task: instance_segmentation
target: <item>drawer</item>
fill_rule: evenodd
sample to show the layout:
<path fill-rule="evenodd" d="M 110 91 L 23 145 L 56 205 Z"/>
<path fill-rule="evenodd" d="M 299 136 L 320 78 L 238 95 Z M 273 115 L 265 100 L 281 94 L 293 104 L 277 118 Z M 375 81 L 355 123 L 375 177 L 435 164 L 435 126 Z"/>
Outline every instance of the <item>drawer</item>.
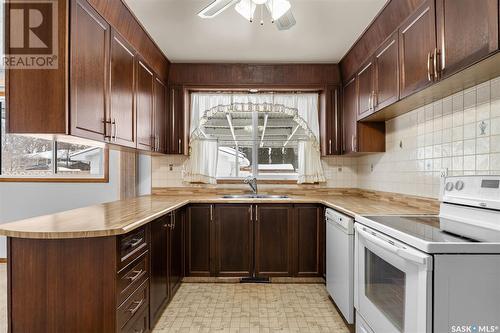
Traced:
<path fill-rule="evenodd" d="M 148 246 L 148 235 L 146 226 L 135 230 L 125 235 L 119 236 L 118 241 L 118 270 L 119 270 L 127 265 L 142 254 L 146 250 Z"/>
<path fill-rule="evenodd" d="M 149 300 L 149 295 L 148 280 L 146 280 L 137 290 L 133 292 L 131 296 L 118 308 L 117 313 L 117 327 L 122 328 L 131 320 L 140 314 L 143 310 L 148 308 Z"/>
<path fill-rule="evenodd" d="M 149 258 L 147 252 L 127 266 L 118 274 L 117 285 L 117 302 L 118 306 L 122 304 L 149 276 Z"/>
<path fill-rule="evenodd" d="M 122 333 L 144 333 L 149 332 L 149 317 L 148 313 L 149 313 L 147 306 L 146 308 L 142 310 L 142 312 L 136 314 L 121 330 Z"/>

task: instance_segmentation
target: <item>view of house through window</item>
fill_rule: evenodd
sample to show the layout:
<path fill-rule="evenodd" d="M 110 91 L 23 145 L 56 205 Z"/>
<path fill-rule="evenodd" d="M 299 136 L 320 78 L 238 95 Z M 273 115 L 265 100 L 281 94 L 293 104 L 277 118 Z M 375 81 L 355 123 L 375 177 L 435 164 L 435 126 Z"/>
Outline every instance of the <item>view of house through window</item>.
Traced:
<path fill-rule="evenodd" d="M 274 94 L 269 94 L 257 96 L 240 94 L 227 97 L 228 94 L 197 96 L 194 101 L 199 108 L 200 122 L 198 129 L 195 133 L 200 140 L 217 140 L 218 149 L 216 178 L 220 179 L 243 178 L 251 175 L 265 179 L 298 179 L 299 142 L 311 140 L 311 134 L 307 124 L 298 114 L 297 110 L 274 102 Z M 206 111 L 204 108 L 211 106 L 215 103 L 219 103 L 215 106 Z M 286 98 L 293 99 L 293 95 L 287 95 Z"/>
<path fill-rule="evenodd" d="M 5 100 L 3 96 L 0 97 L 1 117 L 1 123 L 0 134 L 1 138 L 0 161 L 0 177 L 55 178 L 71 177 L 74 178 L 103 178 L 105 165 L 104 152 L 103 148 L 77 144 L 68 143 L 22 135 L 6 134 L 5 111 Z"/>

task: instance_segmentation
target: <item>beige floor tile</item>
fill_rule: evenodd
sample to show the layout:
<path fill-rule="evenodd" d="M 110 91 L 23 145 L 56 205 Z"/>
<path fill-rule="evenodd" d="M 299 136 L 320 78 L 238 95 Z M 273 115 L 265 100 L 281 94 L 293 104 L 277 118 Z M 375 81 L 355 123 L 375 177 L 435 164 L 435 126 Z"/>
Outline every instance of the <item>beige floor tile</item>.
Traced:
<path fill-rule="evenodd" d="M 317 332 L 348 333 L 348 330 L 330 300 L 323 284 L 274 284 L 204 283 L 183 283 L 174 298 L 161 316 L 153 332 L 164 333 L 270 333 L 302 333 Z M 0 332 L 7 332 L 7 276 L 5 264 L 0 264 Z"/>

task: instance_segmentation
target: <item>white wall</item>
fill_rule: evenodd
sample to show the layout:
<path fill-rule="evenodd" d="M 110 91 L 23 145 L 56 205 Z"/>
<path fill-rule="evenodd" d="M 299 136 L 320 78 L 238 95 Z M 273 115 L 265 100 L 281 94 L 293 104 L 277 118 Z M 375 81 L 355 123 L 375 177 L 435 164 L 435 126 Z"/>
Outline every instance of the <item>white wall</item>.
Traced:
<path fill-rule="evenodd" d="M 3 223 L 36 216 L 43 215 L 100 203 L 114 201 L 119 199 L 119 173 L 120 153 L 117 151 L 110 151 L 109 160 L 109 183 L 0 183 L 0 223 Z M 6 241 L 5 237 L 0 237 L 0 258 L 6 258 Z"/>

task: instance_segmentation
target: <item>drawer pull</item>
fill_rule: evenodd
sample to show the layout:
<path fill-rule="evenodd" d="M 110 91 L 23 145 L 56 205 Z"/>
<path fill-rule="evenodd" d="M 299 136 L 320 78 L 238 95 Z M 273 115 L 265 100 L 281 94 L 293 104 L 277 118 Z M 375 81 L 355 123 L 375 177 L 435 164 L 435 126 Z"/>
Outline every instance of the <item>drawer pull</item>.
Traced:
<path fill-rule="evenodd" d="M 143 240 L 143 238 L 138 238 L 140 239 L 133 239 L 129 244 L 130 247 L 135 247 L 140 244 Z"/>
<path fill-rule="evenodd" d="M 135 271 L 132 272 L 136 274 L 134 275 L 126 278 L 128 279 L 132 282 L 133 282 L 141 276 L 143 272 L 142 268 L 141 270 Z"/>
<path fill-rule="evenodd" d="M 144 302 L 144 299 L 139 300 L 141 301 L 136 301 L 131 304 L 136 304 L 136 306 L 132 308 L 129 308 L 128 311 L 133 314 L 136 314 L 134 313 L 138 311 L 137 310 L 141 307 Z"/>

